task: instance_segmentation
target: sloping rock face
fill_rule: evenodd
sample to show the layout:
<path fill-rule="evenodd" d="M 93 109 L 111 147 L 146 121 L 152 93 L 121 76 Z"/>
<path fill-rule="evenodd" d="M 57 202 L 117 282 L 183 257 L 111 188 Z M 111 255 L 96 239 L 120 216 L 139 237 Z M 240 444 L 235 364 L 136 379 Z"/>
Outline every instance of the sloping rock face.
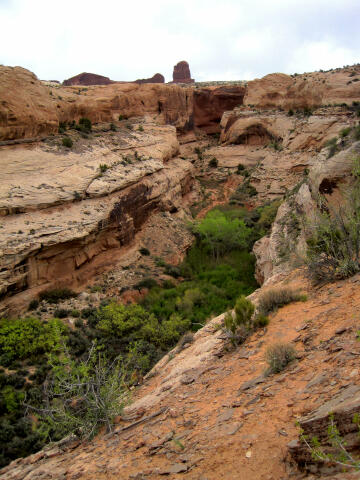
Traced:
<path fill-rule="evenodd" d="M 2 309 L 12 309 L 12 305 L 28 302 L 29 296 L 49 285 L 79 285 L 87 283 L 93 274 L 111 264 L 126 253 L 126 246 L 130 244 L 152 213 L 159 211 L 176 211 L 182 208 L 182 199 L 192 188 L 192 165 L 186 161 L 174 158 L 179 148 L 174 127 L 145 124 L 141 133 L 129 133 L 125 127 L 116 132 L 77 146 L 77 151 L 68 153 L 56 143 L 34 146 L 30 149 L 4 148 L 0 160 L 3 170 L 0 189 L 2 219 L 0 233 L 1 270 L 0 289 L 3 300 Z M 9 298 L 23 291 L 23 297 Z"/>
<path fill-rule="evenodd" d="M 317 72 L 293 76 L 278 73 L 267 75 L 261 79 L 248 82 L 246 94 L 244 100 L 244 105 L 251 105 L 261 108 L 274 108 L 274 107 L 286 109 L 295 108 L 314 107 L 322 105 L 347 103 L 359 99 L 360 95 L 360 66 L 356 65 L 348 68 L 334 70 L 327 72 Z"/>
<path fill-rule="evenodd" d="M 65 86 L 82 85 L 86 86 L 95 85 L 107 85 L 113 82 L 107 77 L 98 74 L 88 73 L 84 72 L 68 79 L 63 81 L 63 85 Z"/>
<path fill-rule="evenodd" d="M 360 385 L 354 385 L 349 386 L 329 401 L 322 405 L 317 409 L 305 416 L 299 419 L 299 425 L 311 446 L 311 439 L 317 438 L 320 443 L 325 454 L 339 454 L 331 444 L 331 440 L 328 433 L 328 427 L 332 423 L 336 426 L 349 454 L 359 451 L 360 445 L 358 425 L 354 421 L 354 416 L 360 414 Z M 302 440 L 293 440 L 288 446 L 290 455 L 301 469 L 309 471 L 313 473 L 322 473 L 327 474 L 335 472 L 342 472 L 344 467 L 335 463 L 316 460 L 312 457 L 310 448 Z"/>
<path fill-rule="evenodd" d="M 191 78 L 190 70 L 188 62 L 184 61 L 181 61 L 175 65 L 173 71 L 173 83 L 194 83 L 194 79 Z"/>
<path fill-rule="evenodd" d="M 165 78 L 162 74 L 158 73 L 155 73 L 153 77 L 145 79 L 141 79 L 135 80 L 135 83 L 141 84 L 148 83 L 165 83 Z"/>
<path fill-rule="evenodd" d="M 243 104 L 243 100 L 246 90 L 244 86 L 237 86 L 207 87 L 208 88 L 195 89 L 193 98 L 194 106 L 194 126 L 201 129 L 208 134 L 218 133 L 220 130 L 220 121 L 224 112 Z"/>
<path fill-rule="evenodd" d="M 193 115 L 192 88 L 184 88 L 173 85 L 147 84 L 139 85 L 135 83 L 123 84 L 116 83 L 108 85 L 96 86 L 90 86 L 82 90 L 76 87 L 48 86 L 39 81 L 34 74 L 20 67 L 6 67 L 0 66 L 0 141 L 37 137 L 57 133 L 60 122 L 68 122 L 77 121 L 82 117 L 88 117 L 93 123 L 116 121 L 120 115 L 127 117 L 150 115 L 159 122 L 171 124 L 183 131 L 193 127 Z"/>

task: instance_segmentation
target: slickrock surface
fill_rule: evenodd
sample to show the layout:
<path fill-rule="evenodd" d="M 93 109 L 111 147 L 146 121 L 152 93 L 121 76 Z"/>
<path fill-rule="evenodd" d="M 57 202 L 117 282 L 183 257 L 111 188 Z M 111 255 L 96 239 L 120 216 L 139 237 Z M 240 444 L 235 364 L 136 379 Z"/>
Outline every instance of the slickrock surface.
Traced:
<path fill-rule="evenodd" d="M 3 147 L 0 163 L 3 173 L 0 183 L 1 220 L 0 224 L 1 292 L 3 296 L 29 289 L 34 291 L 25 292 L 24 301 L 48 284 L 81 284 L 126 253 L 125 247 L 131 243 L 151 214 L 160 211 L 175 211 L 184 209 L 183 197 L 191 191 L 193 166 L 188 161 L 174 157 L 179 149 L 175 128 L 170 126 L 159 126 L 151 124 L 141 124 L 142 132 L 136 126 L 130 131 L 119 124 L 119 130 L 96 137 L 96 133 L 89 139 L 76 138 L 76 147 L 70 153 L 55 140 L 49 143 L 36 145 L 25 150 L 21 147 Z M 5 298 L 5 310 L 13 302 Z M 19 305 L 20 298 L 13 303 Z"/>
<path fill-rule="evenodd" d="M 359 276 L 314 290 L 308 287 L 305 280 L 295 272 L 285 283 L 301 288 L 309 294 L 308 301 L 291 304 L 272 314 L 270 323 L 266 330 L 256 333 L 237 349 L 225 352 L 223 334 L 216 326 L 221 323 L 222 316 L 214 319 L 195 335 L 194 342 L 180 351 L 172 350 L 150 373 L 142 386 L 134 392 L 133 402 L 112 435 L 102 434 L 89 443 L 54 446 L 25 459 L 19 459 L 1 471 L 0 478 L 8 480 L 53 479 L 143 479 L 180 478 L 217 480 L 221 478 L 241 480 L 279 480 L 305 478 L 288 452 L 288 444 L 293 445 L 299 436 L 296 420 L 319 409 L 325 411 L 324 404 L 344 395 L 360 383 L 358 364 L 360 348 L 356 333 L 358 329 L 356 314 L 360 306 Z M 267 346 L 279 341 L 291 342 L 297 350 L 297 360 L 279 374 L 264 377 L 265 364 L 264 355 Z M 357 478 L 349 474 L 343 473 L 326 478 L 337 479 Z M 312 422 L 308 420 L 309 432 L 314 432 Z M 259 290 L 251 298 L 258 297 Z M 306 478 L 313 478 L 310 472 Z"/>

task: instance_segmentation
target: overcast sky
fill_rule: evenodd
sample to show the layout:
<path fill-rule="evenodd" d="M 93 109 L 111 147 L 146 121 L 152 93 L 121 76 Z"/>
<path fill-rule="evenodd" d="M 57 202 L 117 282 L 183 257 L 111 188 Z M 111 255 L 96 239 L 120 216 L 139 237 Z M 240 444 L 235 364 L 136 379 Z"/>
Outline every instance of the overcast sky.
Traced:
<path fill-rule="evenodd" d="M 0 64 L 13 66 L 19 65 L 31 70 L 41 79 L 56 79 L 61 81 L 84 71 L 105 75 L 114 80 L 132 80 L 149 77 L 160 71 L 168 81 L 172 80 L 172 68 L 179 60 L 188 60 L 192 77 L 199 81 L 248 79 L 257 78 L 273 72 L 298 73 L 341 66 L 360 62 L 360 0 L 128 0 L 0 0 Z"/>

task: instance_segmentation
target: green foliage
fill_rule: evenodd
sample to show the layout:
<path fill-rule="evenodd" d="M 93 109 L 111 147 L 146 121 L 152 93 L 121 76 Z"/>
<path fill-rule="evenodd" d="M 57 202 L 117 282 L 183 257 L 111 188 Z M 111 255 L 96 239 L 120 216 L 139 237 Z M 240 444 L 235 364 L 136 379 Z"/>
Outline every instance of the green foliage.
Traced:
<path fill-rule="evenodd" d="M 67 288 L 60 288 L 56 289 L 51 289 L 40 292 L 39 297 L 40 300 L 44 300 L 50 303 L 57 303 L 61 300 L 63 300 L 76 297 L 77 295 L 75 292 Z"/>
<path fill-rule="evenodd" d="M 149 249 L 145 247 L 141 247 L 139 250 L 140 254 L 144 256 L 149 256 L 150 254 L 150 253 Z"/>
<path fill-rule="evenodd" d="M 358 158 L 354 163 L 353 174 L 353 184 L 342 193 L 344 198 L 337 208 L 332 207 L 324 198 L 320 198 L 322 213 L 317 214 L 314 220 L 308 222 L 307 257 L 309 275 L 315 283 L 324 283 L 351 276 L 360 271 L 360 162 Z"/>
<path fill-rule="evenodd" d="M 3 319 L 0 320 L 0 364 L 7 365 L 16 359 L 23 359 L 40 355 L 51 351 L 56 348 L 58 340 L 59 333 L 66 333 L 66 327 L 59 321 L 55 319 L 47 323 L 42 322 L 38 319 L 32 318 L 27 318 L 23 319 L 11 319 L 13 320 Z"/>
<path fill-rule="evenodd" d="M 101 174 L 105 173 L 108 169 L 109 168 L 107 164 L 100 164 L 99 166 L 100 172 Z"/>
<path fill-rule="evenodd" d="M 294 347 L 290 344 L 280 342 L 270 346 L 266 350 L 265 355 L 265 359 L 268 364 L 267 374 L 271 374 L 278 373 L 285 369 L 288 364 L 293 361 L 296 357 L 296 353 Z"/>
<path fill-rule="evenodd" d="M 276 151 L 281 151 L 283 150 L 283 146 L 280 141 L 276 140 L 275 140 L 269 144 L 269 147 L 273 148 Z"/>
<path fill-rule="evenodd" d="M 114 123 L 110 123 L 110 130 L 113 131 L 117 131 L 117 128 L 115 124 Z"/>
<path fill-rule="evenodd" d="M 288 114 L 288 116 L 293 116 L 294 114 L 294 113 L 293 109 L 289 109 Z"/>
<path fill-rule="evenodd" d="M 202 221 L 194 225 L 193 231 L 200 237 L 205 246 L 209 248 L 214 258 L 218 258 L 221 256 L 234 249 L 241 249 L 246 247 L 248 239 L 250 235 L 250 231 L 242 220 L 236 219 L 228 219 L 225 214 L 218 210 L 213 210 L 208 213 Z"/>
<path fill-rule="evenodd" d="M 73 142 L 71 138 L 69 137 L 64 137 L 62 140 L 62 145 L 67 148 L 72 148 L 73 144 Z"/>
<path fill-rule="evenodd" d="M 266 315 L 279 308 L 290 303 L 297 301 L 302 301 L 306 300 L 306 297 L 302 295 L 297 291 L 291 288 L 287 287 L 283 287 L 279 288 L 273 288 L 268 290 L 261 294 L 259 301 L 259 310 L 261 314 Z"/>
<path fill-rule="evenodd" d="M 138 130 L 138 131 L 143 132 L 144 130 L 143 126 L 141 125 L 139 125 Z"/>
<path fill-rule="evenodd" d="M 257 189 L 251 185 L 247 170 L 244 170 L 243 174 L 245 178 L 243 182 L 238 186 L 235 192 L 231 195 L 230 200 L 230 205 L 243 205 L 250 200 L 250 198 L 257 195 Z"/>
<path fill-rule="evenodd" d="M 242 164 L 238 164 L 236 173 L 239 175 L 243 175 L 244 171 L 245 171 L 245 166 Z"/>

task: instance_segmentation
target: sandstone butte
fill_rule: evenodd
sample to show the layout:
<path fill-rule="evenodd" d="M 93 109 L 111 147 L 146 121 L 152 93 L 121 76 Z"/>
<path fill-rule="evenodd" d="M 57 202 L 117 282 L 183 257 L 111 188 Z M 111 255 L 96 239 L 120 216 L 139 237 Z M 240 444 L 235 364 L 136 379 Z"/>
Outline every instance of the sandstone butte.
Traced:
<path fill-rule="evenodd" d="M 173 83 L 182 83 L 186 84 L 190 83 L 194 83 L 194 79 L 191 78 L 190 70 L 188 62 L 184 61 L 180 61 L 174 66 L 173 71 Z"/>
<path fill-rule="evenodd" d="M 128 289 L 121 299 L 134 301 L 141 292 L 129 289 L 141 279 L 141 265 L 160 274 L 152 259 L 138 254 L 141 245 L 173 264 L 180 262 L 193 239 L 185 225 L 195 204 L 200 218 L 216 204 L 227 203 L 244 178 L 236 173 L 239 163 L 251 172 L 250 182 L 256 191 L 246 204 L 250 208 L 276 198 L 283 199 L 269 235 L 255 243 L 256 276 L 261 287 L 249 297 L 256 304 L 263 292 L 272 287 L 292 286 L 307 294 L 307 301 L 292 303 L 271 314 L 269 327 L 257 331 L 237 349 L 229 351 L 221 326 L 224 314 L 211 320 L 195 334 L 193 343 L 174 349 L 157 364 L 133 393 L 133 400 L 111 435 L 101 432 L 91 443 L 69 438 L 24 459 L 18 459 L 0 471 L 0 479 L 12 480 L 35 479 L 146 479 L 177 478 L 207 480 L 355 479 L 359 474 L 339 471 L 332 465 L 317 463 L 299 438 L 297 420 L 308 435 L 322 437 L 331 411 L 352 452 L 360 452 L 352 417 L 360 411 L 358 312 L 360 305 L 359 275 L 313 289 L 299 260 L 304 255 L 305 237 L 302 228 L 294 228 L 294 216 L 314 211 L 318 192 L 328 195 L 329 201 L 339 201 L 340 189 L 351 176 L 352 159 L 360 153 L 360 141 L 338 140 L 335 154 L 329 157 L 326 142 L 358 124 L 356 101 L 360 102 L 360 66 L 293 76 L 274 74 L 244 84 L 194 88 L 190 86 L 151 84 L 112 84 L 83 88 L 46 84 L 24 68 L 0 67 L 0 213 L 0 312 L 11 315 L 24 313 L 30 300 L 45 288 L 67 285 L 82 294 L 60 306 L 82 309 L 90 299 L 95 306 L 108 295 L 120 295 L 124 286 Z M 266 347 L 278 341 L 292 342 L 296 349 L 298 359 L 280 374 L 264 376 Z M 94 124 L 90 137 L 68 129 L 67 133 L 75 144 L 71 150 L 61 145 L 60 122 L 76 121 L 87 116 Z M 106 285 L 106 293 L 86 294 L 84 288 L 100 280 Z M 218 168 L 209 168 L 209 161 L 216 156 Z"/>

